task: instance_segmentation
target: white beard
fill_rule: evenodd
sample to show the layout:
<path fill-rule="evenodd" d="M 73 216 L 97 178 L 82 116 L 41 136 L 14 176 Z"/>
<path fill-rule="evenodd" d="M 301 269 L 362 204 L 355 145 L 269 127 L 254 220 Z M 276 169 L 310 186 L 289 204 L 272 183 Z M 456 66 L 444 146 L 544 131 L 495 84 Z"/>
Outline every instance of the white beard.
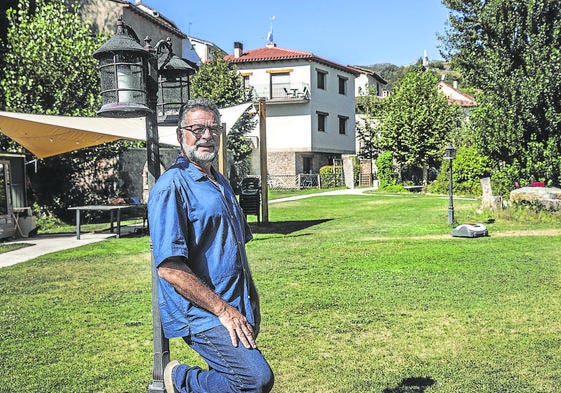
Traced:
<path fill-rule="evenodd" d="M 197 145 L 200 141 L 193 146 L 183 146 L 183 144 L 181 148 L 183 153 L 190 161 L 196 163 L 194 164 L 202 165 L 210 163 L 215 159 L 217 155 L 216 147 L 215 145 L 212 153 L 200 153 L 197 149 Z"/>

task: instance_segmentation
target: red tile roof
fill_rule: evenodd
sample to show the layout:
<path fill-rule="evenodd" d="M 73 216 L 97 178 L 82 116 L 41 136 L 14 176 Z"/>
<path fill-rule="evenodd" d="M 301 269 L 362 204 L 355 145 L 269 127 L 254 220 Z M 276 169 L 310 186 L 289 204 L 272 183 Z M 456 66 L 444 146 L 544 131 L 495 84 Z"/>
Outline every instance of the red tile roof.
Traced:
<path fill-rule="evenodd" d="M 477 104 L 476 100 L 471 96 L 465 93 L 451 85 L 443 81 L 439 81 L 438 84 L 442 89 L 444 94 L 447 96 L 449 103 L 453 103 L 463 107 L 467 107 L 476 106 Z M 450 96 L 449 91 L 453 91 L 454 92 L 464 99 L 458 99 Z"/>
<path fill-rule="evenodd" d="M 276 47 L 277 46 L 268 46 L 266 47 L 245 51 L 238 57 L 231 55 L 226 55 L 224 59 L 237 63 L 269 62 L 291 60 L 298 60 L 302 59 L 307 60 L 311 60 L 358 76 L 358 72 L 348 67 L 330 61 L 317 56 L 310 52 L 306 52 Z"/>

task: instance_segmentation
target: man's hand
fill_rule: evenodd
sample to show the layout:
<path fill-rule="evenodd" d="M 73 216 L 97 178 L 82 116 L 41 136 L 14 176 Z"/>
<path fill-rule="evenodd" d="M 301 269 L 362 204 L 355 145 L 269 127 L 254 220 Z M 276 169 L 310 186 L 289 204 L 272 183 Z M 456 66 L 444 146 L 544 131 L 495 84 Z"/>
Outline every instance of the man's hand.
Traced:
<path fill-rule="evenodd" d="M 158 269 L 158 275 L 167 281 L 183 296 L 196 305 L 216 315 L 229 332 L 233 346 L 237 347 L 239 339 L 247 349 L 256 349 L 254 329 L 243 314 L 227 303 L 200 281 L 193 273 L 184 262 L 182 258 L 176 257 L 172 257 L 161 263 Z"/>
<path fill-rule="evenodd" d="M 238 347 L 238 339 L 247 349 L 255 349 L 256 345 L 252 326 L 242 314 L 236 309 L 228 305 L 225 310 L 218 315 L 220 321 L 229 332 L 233 347 Z"/>

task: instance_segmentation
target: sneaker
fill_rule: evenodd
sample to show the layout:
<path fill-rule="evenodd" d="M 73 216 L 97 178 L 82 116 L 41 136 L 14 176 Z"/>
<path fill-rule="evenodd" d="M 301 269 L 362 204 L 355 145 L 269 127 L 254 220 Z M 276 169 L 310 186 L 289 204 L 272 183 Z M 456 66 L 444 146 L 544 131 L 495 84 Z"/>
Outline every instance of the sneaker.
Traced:
<path fill-rule="evenodd" d="M 179 365 L 179 362 L 176 360 L 174 360 L 169 362 L 166 366 L 164 370 L 164 384 L 166 391 L 166 393 L 179 393 L 179 390 L 176 389 L 173 383 L 172 373 L 175 366 Z"/>

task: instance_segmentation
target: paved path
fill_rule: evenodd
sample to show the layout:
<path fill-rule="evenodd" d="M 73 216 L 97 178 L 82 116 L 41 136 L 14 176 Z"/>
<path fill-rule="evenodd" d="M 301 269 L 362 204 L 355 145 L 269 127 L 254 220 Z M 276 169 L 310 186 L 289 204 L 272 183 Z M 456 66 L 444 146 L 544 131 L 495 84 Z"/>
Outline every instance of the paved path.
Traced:
<path fill-rule="evenodd" d="M 338 190 L 308 194 L 299 195 L 291 197 L 282 198 L 271 200 L 269 200 L 269 204 L 275 203 L 295 200 L 313 197 L 318 196 L 341 195 L 360 195 L 367 191 L 374 190 L 377 188 L 355 188 L 353 189 L 346 189 Z"/>
<path fill-rule="evenodd" d="M 112 233 L 99 233 L 97 234 L 83 233 L 80 240 L 76 239 L 76 235 L 74 234 L 52 235 L 39 235 L 35 237 L 27 238 L 19 238 L 5 243 L 5 244 L 14 243 L 24 243 L 29 245 L 10 252 L 0 254 L 0 268 L 9 266 L 35 258 L 43 255 L 92 243 L 101 241 L 116 235 Z"/>

